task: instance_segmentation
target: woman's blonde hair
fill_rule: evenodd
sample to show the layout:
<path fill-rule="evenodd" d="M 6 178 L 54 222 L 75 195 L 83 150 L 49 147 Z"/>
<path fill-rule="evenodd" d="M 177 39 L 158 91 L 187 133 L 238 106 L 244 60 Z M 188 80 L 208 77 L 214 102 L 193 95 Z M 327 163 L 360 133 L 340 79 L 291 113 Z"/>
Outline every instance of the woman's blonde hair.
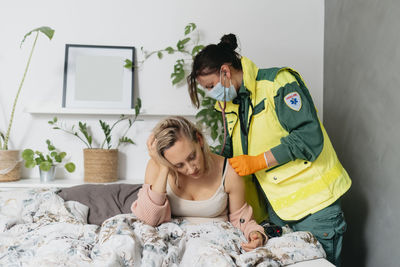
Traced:
<path fill-rule="evenodd" d="M 159 157 L 174 173 L 176 178 L 178 177 L 176 169 L 164 156 L 165 151 L 174 145 L 180 138 L 185 137 L 191 141 L 197 143 L 200 141 L 200 137 L 203 140 L 202 151 L 204 157 L 205 169 L 205 173 L 210 169 L 211 159 L 211 152 L 209 147 L 203 135 L 199 129 L 192 123 L 185 118 L 180 116 L 173 116 L 165 119 L 161 121 L 157 124 L 153 130 L 154 137 L 157 140 L 156 145 L 156 149 Z"/>

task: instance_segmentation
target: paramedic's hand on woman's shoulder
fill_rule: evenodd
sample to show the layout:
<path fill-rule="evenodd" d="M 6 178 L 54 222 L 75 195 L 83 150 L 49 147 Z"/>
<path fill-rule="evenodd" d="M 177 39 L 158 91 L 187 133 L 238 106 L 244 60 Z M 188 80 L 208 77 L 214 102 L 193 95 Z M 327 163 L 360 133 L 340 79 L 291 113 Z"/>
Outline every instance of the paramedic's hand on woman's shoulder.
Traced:
<path fill-rule="evenodd" d="M 151 185 L 151 189 L 156 192 L 161 193 L 166 193 L 166 185 L 169 172 L 169 167 L 164 164 L 160 158 L 157 153 L 156 147 L 157 145 L 157 141 L 153 133 L 151 133 L 147 141 L 147 146 L 149 155 L 151 158 L 147 165 L 146 173 L 145 182 Z"/>
<path fill-rule="evenodd" d="M 260 170 L 270 168 L 276 166 L 278 163 L 270 150 L 267 151 L 256 156 L 244 155 L 240 155 L 229 159 L 230 164 L 234 168 L 235 172 L 241 176 L 244 176 L 252 174 Z"/>

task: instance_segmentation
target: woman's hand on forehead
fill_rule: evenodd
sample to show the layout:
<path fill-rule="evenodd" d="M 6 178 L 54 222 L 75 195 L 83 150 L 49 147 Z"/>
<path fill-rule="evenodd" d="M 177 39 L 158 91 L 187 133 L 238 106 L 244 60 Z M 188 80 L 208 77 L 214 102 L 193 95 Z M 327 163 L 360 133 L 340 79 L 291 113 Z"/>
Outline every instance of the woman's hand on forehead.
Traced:
<path fill-rule="evenodd" d="M 159 163 L 157 149 L 156 150 L 157 145 L 157 141 L 154 135 L 154 133 L 151 133 L 149 137 L 146 142 L 149 155 L 155 162 Z"/>

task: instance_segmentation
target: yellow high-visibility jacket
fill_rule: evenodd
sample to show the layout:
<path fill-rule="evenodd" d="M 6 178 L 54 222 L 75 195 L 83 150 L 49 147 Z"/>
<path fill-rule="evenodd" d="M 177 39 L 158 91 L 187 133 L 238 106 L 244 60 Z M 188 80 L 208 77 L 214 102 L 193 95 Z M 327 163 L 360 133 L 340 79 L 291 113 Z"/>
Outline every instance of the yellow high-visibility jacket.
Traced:
<path fill-rule="evenodd" d="M 312 99 L 304 82 L 297 72 L 289 68 L 258 69 L 256 65 L 247 58 L 242 57 L 243 77 L 242 85 L 238 92 L 238 97 L 231 102 L 227 102 L 225 112 L 228 140 L 225 148 L 229 156 L 236 156 L 244 154 L 257 155 L 270 149 L 279 164 L 277 167 L 256 172 L 253 176 L 244 177 L 246 188 L 246 201 L 253 206 L 255 219 L 259 222 L 266 219 L 266 205 L 262 197 L 266 197 L 279 217 L 284 220 L 298 220 L 308 215 L 316 212 L 332 204 L 350 188 L 351 180 L 339 161 L 328 136 L 323 126 L 319 120 Z M 257 186 L 262 188 L 261 196 L 257 190 Z M 218 103 L 214 107 L 220 111 Z"/>

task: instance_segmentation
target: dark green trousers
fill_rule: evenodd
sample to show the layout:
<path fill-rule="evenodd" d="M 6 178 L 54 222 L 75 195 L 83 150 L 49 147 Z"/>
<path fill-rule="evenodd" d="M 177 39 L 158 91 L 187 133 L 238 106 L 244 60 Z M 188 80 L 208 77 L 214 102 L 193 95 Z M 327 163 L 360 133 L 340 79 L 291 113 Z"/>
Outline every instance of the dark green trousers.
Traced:
<path fill-rule="evenodd" d="M 275 224 L 281 226 L 288 225 L 295 231 L 309 231 L 315 236 L 322 245 L 327 255 L 327 260 L 336 265 L 336 266 L 340 266 L 340 258 L 343 239 L 343 235 L 346 230 L 346 224 L 340 202 L 338 199 L 336 202 L 325 208 L 298 221 L 287 221 L 281 220 L 273 210 L 270 204 L 268 202 L 268 210 L 270 221 Z"/>

